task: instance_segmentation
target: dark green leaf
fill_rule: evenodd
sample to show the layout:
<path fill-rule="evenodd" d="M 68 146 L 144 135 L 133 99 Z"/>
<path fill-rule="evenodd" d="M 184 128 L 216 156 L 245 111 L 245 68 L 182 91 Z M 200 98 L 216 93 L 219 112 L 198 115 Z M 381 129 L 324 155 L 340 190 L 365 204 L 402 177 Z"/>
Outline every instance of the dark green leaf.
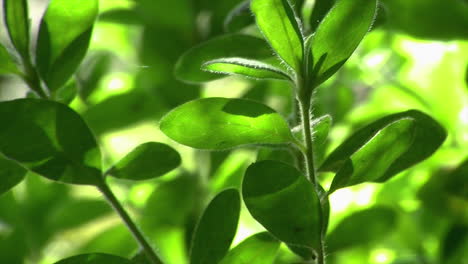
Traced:
<path fill-rule="evenodd" d="M 110 175 L 118 178 L 132 180 L 144 180 L 158 177 L 174 169 L 179 166 L 181 162 L 181 158 L 178 152 L 166 144 L 154 142 L 148 142 L 138 146 L 117 163 L 109 172 Z"/>
<path fill-rule="evenodd" d="M 309 64 L 312 69 L 309 74 L 313 74 L 315 87 L 327 79 L 339 69 L 352 54 L 370 28 L 376 12 L 377 0 L 339 0 L 336 4 L 325 17 L 318 27 L 311 44 L 312 63 Z"/>
<path fill-rule="evenodd" d="M 321 228 L 319 219 L 320 201 L 311 183 L 306 179 L 304 175 L 295 168 L 282 162 L 272 161 L 261 161 L 251 165 L 247 170 L 244 178 L 242 191 L 245 204 L 252 216 L 276 237 L 286 243 L 307 248 L 311 251 L 319 246 Z"/>
<path fill-rule="evenodd" d="M 78 92 L 78 86 L 77 82 L 73 77 L 68 83 L 63 86 L 59 87 L 52 95 L 53 99 L 56 101 L 67 105 L 71 103 L 77 94 Z"/>
<path fill-rule="evenodd" d="M 425 159 L 434 153 L 446 138 L 446 132 L 436 121 L 424 113 L 414 110 L 389 115 L 374 122 L 359 130 L 346 140 L 330 154 L 320 167 L 318 171 L 331 171 L 338 172 L 332 185 L 332 191 L 338 188 L 365 181 L 383 182 L 396 174 Z M 376 174 L 370 175 L 370 168 Z M 388 134 L 388 136 L 383 137 L 380 133 Z M 375 156 L 371 156 L 373 152 Z"/>
<path fill-rule="evenodd" d="M 139 25 L 143 23 L 144 23 L 139 16 L 139 15 L 134 9 L 122 8 L 116 8 L 104 12 L 99 15 L 99 21 L 122 24 L 127 25 Z"/>
<path fill-rule="evenodd" d="M 29 60 L 30 28 L 30 24 L 28 10 L 28 5 L 27 0 L 4 0 L 3 2 L 5 23 L 7 27 L 10 38 L 12 42 L 16 49 L 22 57 Z"/>
<path fill-rule="evenodd" d="M 183 54 L 179 59 L 175 67 L 175 74 L 177 78 L 183 81 L 191 83 L 200 83 L 222 78 L 220 75 L 202 71 L 201 68 L 202 64 L 208 61 L 228 57 L 244 57 L 249 59 L 262 60 L 272 57 L 271 50 L 265 42 L 264 40 L 251 36 L 238 34 L 230 34 L 211 39 L 192 48 Z"/>
<path fill-rule="evenodd" d="M 449 180 L 447 180 L 445 186 L 445 190 L 449 192 L 452 195 L 458 196 L 468 201 L 468 159 L 467 159 L 452 172 L 448 175 L 445 177 Z"/>
<path fill-rule="evenodd" d="M 289 2 L 289 0 L 251 0 L 251 9 L 255 16 L 257 24 L 265 37 L 277 54 L 283 60 L 297 72 L 301 72 L 303 56 L 303 35 L 298 20 L 299 20 Z"/>
<path fill-rule="evenodd" d="M 87 254 L 79 255 L 64 259 L 57 262 L 54 264 L 110 264 L 133 264 L 130 260 L 120 257 L 112 255 L 100 253 L 90 253 L 92 254 Z"/>
<path fill-rule="evenodd" d="M 235 32 L 240 30 L 247 26 L 255 23 L 255 18 L 251 15 L 250 6 L 250 0 L 245 0 L 229 12 L 224 21 L 224 30 L 227 32 Z"/>
<path fill-rule="evenodd" d="M 0 126 L 0 152 L 8 158 L 16 161 L 30 170 L 50 179 L 66 183 L 95 185 L 101 181 L 101 156 L 95 140 L 91 132 L 79 115 L 65 105 L 50 101 L 35 99 L 19 99 L 0 103 L 0 124 L 9 124 Z"/>
<path fill-rule="evenodd" d="M 50 3 L 41 21 L 38 38 L 36 54 L 36 61 L 39 72 L 50 90 L 54 91 L 65 84 L 80 64 L 88 48 L 92 33 L 93 25 L 98 13 L 98 0 L 53 0 Z"/>
<path fill-rule="evenodd" d="M 20 72 L 14 61 L 12 57 L 5 47 L 0 43 L 0 74 L 20 74 Z"/>
<path fill-rule="evenodd" d="M 190 259 L 190 264 L 210 264 L 217 263 L 225 256 L 228 251 L 236 232 L 240 211 L 240 197 L 238 191 L 235 189 L 227 189 L 216 196 L 210 203 L 204 212 L 202 217 L 197 225 L 192 244 Z"/>
<path fill-rule="evenodd" d="M 248 100 L 242 99 L 214 98 L 205 98 L 186 103 L 176 108 L 167 114 L 160 122 L 160 129 L 168 136 L 179 143 L 200 149 L 225 149 L 247 144 L 282 144 L 290 142 L 292 137 L 288 126 L 285 120 L 277 113 L 272 109 L 265 105 Z"/>
<path fill-rule="evenodd" d="M 243 241 L 228 253 L 220 263 L 221 264 L 272 264 L 274 261 L 280 246 L 280 241 L 271 236 L 268 232 L 262 232 L 251 236 Z"/>
<path fill-rule="evenodd" d="M 258 61 L 241 58 L 223 58 L 206 62 L 202 65 L 202 69 L 211 72 L 220 74 L 235 75 L 239 75 L 256 79 L 266 79 L 289 80 L 293 80 L 288 75 L 280 69 L 268 64 Z"/>
<path fill-rule="evenodd" d="M 315 32 L 319 24 L 335 3 L 335 0 L 315 0 L 314 4 L 310 18 L 310 24 L 312 32 Z"/>
<path fill-rule="evenodd" d="M 441 259 L 445 260 L 449 263 L 462 263 L 462 255 L 466 255 L 466 249 L 468 249 L 468 225 L 466 224 L 461 223 L 452 225 L 445 236 L 442 241 L 441 250 Z M 462 250 L 464 250 L 465 254 L 462 253 Z M 451 260 L 451 262 L 448 261 Z"/>
<path fill-rule="evenodd" d="M 12 188 L 17 184 L 23 180 L 27 172 L 27 170 L 22 167 L 15 162 L 9 160 L 0 155 L 0 195 Z"/>
<path fill-rule="evenodd" d="M 397 215 L 392 209 L 384 207 L 374 207 L 372 208 L 356 212 L 345 218 L 334 228 L 327 238 L 327 247 L 329 252 L 333 252 L 355 246 L 372 243 L 385 238 L 388 234 L 392 232 L 396 225 Z"/>

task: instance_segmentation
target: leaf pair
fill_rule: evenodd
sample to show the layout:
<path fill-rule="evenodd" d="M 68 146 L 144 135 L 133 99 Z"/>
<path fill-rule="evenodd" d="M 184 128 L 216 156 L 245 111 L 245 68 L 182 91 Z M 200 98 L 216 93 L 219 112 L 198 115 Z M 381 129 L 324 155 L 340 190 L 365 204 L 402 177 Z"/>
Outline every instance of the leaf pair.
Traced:
<path fill-rule="evenodd" d="M 0 189 L 7 190 L 23 178 L 24 171 L 15 164 L 19 164 L 25 168 L 52 180 L 73 184 L 98 185 L 102 182 L 101 163 L 101 154 L 95 139 L 88 127 L 78 114 L 66 106 L 56 102 L 37 99 L 21 99 L 0 103 L 0 123 L 9 125 L 0 126 L 0 153 L 8 159 L 4 160 L 0 155 L 0 161 L 3 165 L 1 173 L 6 173 L 10 176 L 2 179 Z M 126 179 L 139 180 L 147 179 L 159 176 L 177 167 L 180 163 L 180 157 L 178 153 L 167 145 L 151 142 L 139 146 L 113 167 L 110 171 L 115 177 Z"/>

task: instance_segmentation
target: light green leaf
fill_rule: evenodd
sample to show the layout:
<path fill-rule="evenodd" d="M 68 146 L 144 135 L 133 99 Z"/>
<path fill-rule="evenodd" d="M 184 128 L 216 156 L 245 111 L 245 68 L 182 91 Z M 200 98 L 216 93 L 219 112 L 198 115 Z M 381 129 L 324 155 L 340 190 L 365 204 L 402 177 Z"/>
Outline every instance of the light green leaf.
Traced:
<path fill-rule="evenodd" d="M 339 0 L 319 25 L 316 32 L 313 36 L 311 47 L 312 63 L 308 63 L 311 68 L 309 74 L 313 74 L 313 85 L 316 86 L 326 80 L 338 70 L 352 54 L 371 27 L 376 12 L 377 0 Z"/>
<path fill-rule="evenodd" d="M 333 252 L 351 247 L 358 246 L 378 241 L 378 240 L 383 239 L 391 232 L 392 232 L 396 225 L 397 217 L 396 213 L 390 208 L 378 206 L 380 207 L 374 207 L 356 212 L 346 217 L 340 222 L 338 224 L 327 237 L 327 247 L 329 252 Z"/>
<path fill-rule="evenodd" d="M 257 24 L 264 36 L 281 59 L 285 61 L 291 68 L 298 72 L 301 72 L 303 56 L 303 35 L 296 15 L 288 0 L 251 0 L 251 9 L 255 16 Z"/>
<path fill-rule="evenodd" d="M 219 264 L 272 264 L 274 261 L 277 253 L 279 249 L 281 243 L 267 232 L 262 232 L 251 236 L 243 241 L 228 253 Z"/>
<path fill-rule="evenodd" d="M 272 58 L 272 53 L 270 48 L 264 40 L 251 36 L 239 34 L 230 34 L 217 37 L 202 43 L 192 48 L 183 54 L 179 59 L 175 67 L 175 76 L 181 80 L 190 83 L 200 83 L 214 80 L 224 77 L 217 74 L 206 72 L 201 70 L 202 64 L 211 60 L 229 57 L 240 57 L 263 61 L 263 60 Z"/>
<path fill-rule="evenodd" d="M 166 144 L 154 142 L 148 142 L 138 146 L 128 154 L 113 167 L 109 170 L 109 174 L 114 177 L 123 179 L 134 180 L 143 180 L 155 178 L 163 175 L 179 166 L 181 162 L 181 158 L 178 152 Z"/>
<path fill-rule="evenodd" d="M 321 228 L 319 219 L 320 201 L 312 185 L 305 177 L 302 173 L 292 166 L 276 161 L 269 161 L 267 160 L 254 163 L 247 169 L 244 179 L 242 192 L 245 204 L 253 217 L 278 239 L 288 244 L 305 248 L 312 252 L 319 246 Z"/>
<path fill-rule="evenodd" d="M 54 91 L 65 84 L 80 64 L 88 48 L 92 33 L 93 25 L 98 13 L 98 0 L 52 0 L 49 5 L 41 21 L 37 43 L 36 56 L 37 69 L 50 90 Z"/>
<path fill-rule="evenodd" d="M 72 78 L 68 83 L 58 88 L 52 95 L 53 100 L 67 105 L 71 103 L 76 96 L 78 92 L 78 86 L 77 82 L 75 78 Z"/>
<path fill-rule="evenodd" d="M 387 180 L 396 174 L 425 159 L 431 155 L 442 144 L 446 137 L 446 132 L 435 120 L 423 113 L 415 110 L 408 111 L 387 116 L 374 122 L 359 130 L 331 153 L 320 167 L 318 171 L 333 171 L 337 172 L 332 184 L 330 192 L 340 188 L 367 181 L 382 182 Z"/>
<path fill-rule="evenodd" d="M 15 63 L 12 57 L 5 47 L 0 43 L 0 74 L 20 74 L 20 72 Z"/>
<path fill-rule="evenodd" d="M 29 60 L 30 56 L 29 46 L 30 44 L 30 24 L 28 10 L 28 5 L 27 0 L 4 0 L 3 2 L 5 23 L 7 28 L 8 33 L 12 42 L 19 54 L 24 58 Z"/>
<path fill-rule="evenodd" d="M 218 263 L 227 253 L 231 244 L 237 229 L 240 211 L 240 195 L 236 189 L 227 189 L 216 196 L 210 203 L 204 212 L 196 228 L 192 245 L 190 259 L 190 264 L 209 264 Z"/>
<path fill-rule="evenodd" d="M 63 259 L 55 263 L 56 264 L 111 264 L 133 264 L 130 260 L 117 256 L 107 254 L 99 253 L 92 253 L 90 254 L 86 254 L 74 256 L 69 258 Z"/>
<path fill-rule="evenodd" d="M 22 167 L 15 162 L 7 159 L 0 155 L 0 195 L 12 188 L 16 185 L 23 180 L 27 172 L 27 170 Z"/>
<path fill-rule="evenodd" d="M 160 123 L 160 128 L 167 136 L 180 143 L 194 148 L 203 149 L 225 149 L 247 144 L 282 144 L 289 143 L 292 138 L 289 128 L 285 120 L 277 113 L 272 109 L 265 105 L 248 100 L 242 99 L 214 98 L 205 98 L 188 102 L 174 109 L 165 116 L 163 118 Z"/>
<path fill-rule="evenodd" d="M 239 75 L 256 79 L 267 79 L 288 80 L 292 81 L 291 77 L 288 76 L 288 74 L 277 68 L 271 65 L 258 61 L 241 58 L 224 58 L 220 59 L 212 60 L 207 62 L 202 65 L 202 69 L 206 71 L 221 74 L 235 75 Z"/>
<path fill-rule="evenodd" d="M 78 114 L 65 105 L 51 101 L 36 99 L 20 99 L 0 103 L 0 148 L 0 152 L 6 157 L 19 163 L 26 168 L 47 178 L 66 183 L 96 185 L 102 180 L 100 168 L 101 164 L 101 155 L 95 139 L 87 126 Z"/>

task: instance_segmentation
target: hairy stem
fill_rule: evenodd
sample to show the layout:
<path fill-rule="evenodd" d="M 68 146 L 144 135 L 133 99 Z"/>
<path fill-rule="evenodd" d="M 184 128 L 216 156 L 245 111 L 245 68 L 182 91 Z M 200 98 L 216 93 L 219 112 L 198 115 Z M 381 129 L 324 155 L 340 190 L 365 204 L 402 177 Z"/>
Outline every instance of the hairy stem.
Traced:
<path fill-rule="evenodd" d="M 149 261 L 153 264 L 162 264 L 162 262 L 154 250 L 146 239 L 142 233 L 130 217 L 104 180 L 103 180 L 101 184 L 97 187 L 103 194 L 111 205 L 121 218 L 128 228 L 136 240 L 142 248 Z"/>

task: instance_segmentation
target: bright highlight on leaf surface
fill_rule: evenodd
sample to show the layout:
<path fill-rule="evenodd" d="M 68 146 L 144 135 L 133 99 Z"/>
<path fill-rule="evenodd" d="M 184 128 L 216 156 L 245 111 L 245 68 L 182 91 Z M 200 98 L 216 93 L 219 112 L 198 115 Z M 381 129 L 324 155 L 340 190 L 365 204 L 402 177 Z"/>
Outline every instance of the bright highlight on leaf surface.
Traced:
<path fill-rule="evenodd" d="M 49 5 L 41 21 L 37 43 L 36 58 L 37 67 L 40 74 L 50 90 L 54 91 L 65 84 L 80 64 L 88 48 L 92 33 L 93 25 L 98 14 L 98 0 L 52 0 Z"/>
<path fill-rule="evenodd" d="M 292 137 L 288 125 L 282 116 L 269 107 L 253 101 L 242 99 L 214 98 L 205 98 L 188 102 L 174 109 L 165 116 L 163 118 L 160 123 L 160 128 L 167 136 L 180 143 L 194 148 L 203 149 L 225 149 L 248 144 L 286 144 L 292 141 Z"/>
<path fill-rule="evenodd" d="M 146 142 L 148 143 L 141 144 L 129 153 L 112 168 L 110 169 L 109 174 L 114 177 L 123 179 L 134 180 L 144 180 L 159 177 L 179 166 L 181 161 L 181 158 L 178 152 L 166 144 L 154 142 Z"/>
<path fill-rule="evenodd" d="M 228 189 L 221 192 L 213 199 L 205 210 L 197 226 L 192 243 L 190 258 L 190 264 L 208 264 L 217 263 L 225 256 L 228 251 L 236 232 L 240 213 L 240 195 L 236 189 Z"/>
<path fill-rule="evenodd" d="M 321 229 L 318 211 L 320 207 L 320 202 L 312 184 L 308 181 L 302 173 L 295 168 L 282 162 L 265 160 L 252 164 L 246 171 L 242 187 L 242 192 L 245 204 L 253 217 L 278 239 L 288 244 L 304 247 L 310 250 L 318 248 L 321 235 L 320 234 Z"/>
<path fill-rule="evenodd" d="M 0 126 L 0 153 L 9 159 L 13 160 L 32 171 L 50 179 L 66 183 L 95 185 L 101 181 L 101 155 L 95 139 L 91 132 L 79 115 L 65 105 L 51 101 L 34 99 L 20 99 L 0 103 L 0 124 L 8 124 Z"/>
<path fill-rule="evenodd" d="M 230 251 L 223 259 L 219 264 L 238 264 L 242 263 L 257 264 L 269 264 L 274 263 L 277 254 L 281 243 L 267 232 L 263 232 L 252 235 L 243 241 Z"/>

